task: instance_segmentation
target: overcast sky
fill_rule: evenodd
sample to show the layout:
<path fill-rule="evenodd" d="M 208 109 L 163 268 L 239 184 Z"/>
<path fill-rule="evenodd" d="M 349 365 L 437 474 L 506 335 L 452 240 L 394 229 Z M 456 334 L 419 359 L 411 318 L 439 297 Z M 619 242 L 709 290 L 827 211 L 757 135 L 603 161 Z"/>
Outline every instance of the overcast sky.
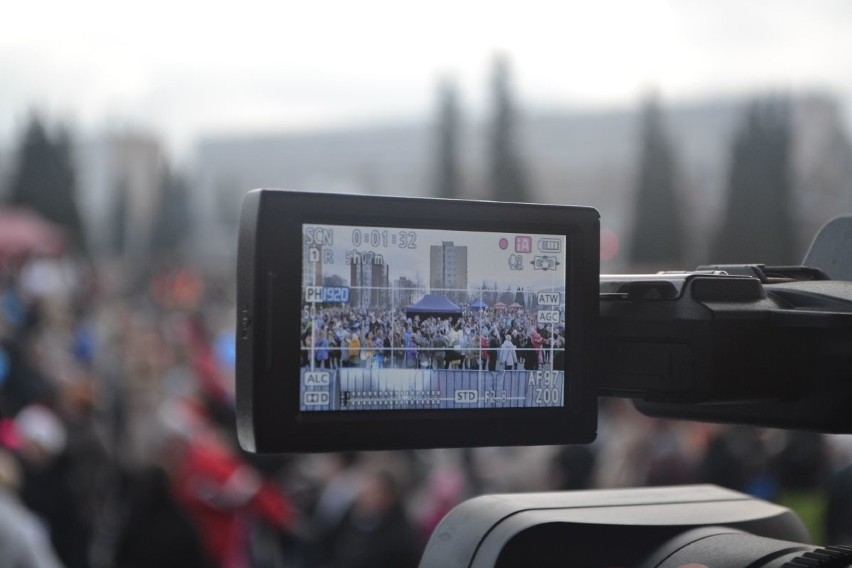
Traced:
<path fill-rule="evenodd" d="M 465 110 L 478 115 L 486 110 L 488 65 L 495 51 L 511 56 L 520 100 L 527 109 L 550 107 L 596 107 L 631 104 L 639 94 L 653 86 L 668 102 L 763 89 L 829 89 L 835 91 L 849 110 L 852 92 L 852 2 L 841 0 L 805 1 L 666 0 L 561 2 L 553 1 L 498 2 L 493 0 L 411 2 L 387 0 L 292 0 L 224 2 L 189 0 L 149 0 L 145 2 L 5 0 L 0 19 L 0 148 L 11 146 L 31 107 L 66 121 L 85 134 L 107 129 L 142 128 L 159 134 L 172 152 L 187 157 L 197 136 L 210 133 L 319 128 L 430 116 L 434 103 L 436 78 L 446 74 L 459 80 Z"/>

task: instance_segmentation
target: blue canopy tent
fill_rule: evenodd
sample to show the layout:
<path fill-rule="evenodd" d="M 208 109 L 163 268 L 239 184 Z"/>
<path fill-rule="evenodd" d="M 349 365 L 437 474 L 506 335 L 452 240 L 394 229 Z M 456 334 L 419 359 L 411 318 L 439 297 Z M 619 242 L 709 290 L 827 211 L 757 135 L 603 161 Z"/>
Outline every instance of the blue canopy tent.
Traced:
<path fill-rule="evenodd" d="M 488 308 L 487 304 L 485 304 L 481 299 L 479 300 L 478 300 L 470 306 L 472 308 L 471 309 L 479 311 L 484 310 Z"/>
<path fill-rule="evenodd" d="M 406 317 L 411 318 L 415 316 L 426 317 L 450 317 L 454 319 L 462 316 L 462 309 L 449 300 L 446 296 L 435 294 L 426 294 L 420 301 L 406 308 Z"/>

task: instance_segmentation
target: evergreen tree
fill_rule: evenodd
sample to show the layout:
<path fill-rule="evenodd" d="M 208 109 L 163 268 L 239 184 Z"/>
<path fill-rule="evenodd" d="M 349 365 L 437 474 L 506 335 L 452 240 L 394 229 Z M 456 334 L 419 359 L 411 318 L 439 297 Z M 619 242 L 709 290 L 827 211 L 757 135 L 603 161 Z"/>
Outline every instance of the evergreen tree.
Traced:
<path fill-rule="evenodd" d="M 726 216 L 716 241 L 713 263 L 747 263 L 786 264 L 794 262 L 794 239 L 791 206 L 791 141 L 792 135 L 789 102 L 785 99 L 773 98 L 751 103 L 733 143 Z"/>
<path fill-rule="evenodd" d="M 664 126 L 660 103 L 654 95 L 645 100 L 641 121 L 641 154 L 636 191 L 635 216 L 630 254 L 631 262 L 663 268 L 667 266 L 676 267 L 683 262 L 683 230 L 676 186 L 676 162 L 673 149 Z"/>
<path fill-rule="evenodd" d="M 108 244 L 110 248 L 110 252 L 117 256 L 121 256 L 126 252 L 127 244 L 127 234 L 129 219 L 129 193 L 126 181 L 117 184 L 117 186 L 112 198 L 112 211 L 109 227 L 110 231 L 109 235 L 110 239 Z"/>
<path fill-rule="evenodd" d="M 459 158 L 459 142 L 460 114 L 458 103 L 457 89 L 455 83 L 445 79 L 439 87 L 439 101 L 437 135 L 437 169 L 435 179 L 435 193 L 438 197 L 449 198 L 458 198 L 462 195 L 461 188 Z"/>
<path fill-rule="evenodd" d="M 82 224 L 75 197 L 75 177 L 72 162 L 70 137 L 63 128 L 52 140 L 38 116 L 33 116 L 27 128 L 18 153 L 18 158 L 7 199 L 9 204 L 33 210 L 48 220 L 64 228 L 78 246 L 84 247 Z"/>
<path fill-rule="evenodd" d="M 491 194 L 495 200 L 504 201 L 527 202 L 530 196 L 523 165 L 517 145 L 517 115 L 512 96 L 509 63 L 505 57 L 496 57 L 494 64 L 492 81 L 494 113 L 491 131 Z"/>
<path fill-rule="evenodd" d="M 162 178 L 160 199 L 157 212 L 154 219 L 155 227 L 152 236 L 151 250 L 154 255 L 173 254 L 182 245 L 186 243 L 190 226 L 189 194 L 187 184 L 183 176 L 176 174 L 165 169 Z"/>

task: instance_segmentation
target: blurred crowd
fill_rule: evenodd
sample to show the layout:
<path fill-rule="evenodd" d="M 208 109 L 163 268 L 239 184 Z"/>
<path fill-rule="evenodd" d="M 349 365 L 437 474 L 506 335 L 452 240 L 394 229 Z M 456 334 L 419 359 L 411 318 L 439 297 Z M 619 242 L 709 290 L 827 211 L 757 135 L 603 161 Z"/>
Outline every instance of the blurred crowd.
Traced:
<path fill-rule="evenodd" d="M 415 566 L 430 533 L 449 510 L 464 499 L 485 492 L 539 491 L 709 482 L 789 505 L 802 516 L 817 541 L 852 542 L 852 442 L 849 437 L 647 419 L 622 400 L 602 400 L 599 441 L 587 446 L 381 452 L 262 457 L 242 453 L 234 440 L 234 396 L 235 318 L 232 283 L 212 280 L 189 268 L 164 271 L 133 285 L 133 292 L 116 293 L 105 276 L 88 265 L 59 260 L 38 260 L 0 273 L 0 567 L 280 567 L 330 568 Z M 548 339 L 561 339 L 558 330 L 537 330 L 519 322 L 489 321 L 488 327 L 462 318 L 460 327 L 450 322 L 389 320 L 362 313 L 356 323 L 350 315 L 327 313 L 303 322 L 303 331 L 320 324 L 327 336 L 356 332 L 406 341 L 406 334 L 461 334 L 470 350 L 495 328 L 504 337 L 553 333 Z"/>

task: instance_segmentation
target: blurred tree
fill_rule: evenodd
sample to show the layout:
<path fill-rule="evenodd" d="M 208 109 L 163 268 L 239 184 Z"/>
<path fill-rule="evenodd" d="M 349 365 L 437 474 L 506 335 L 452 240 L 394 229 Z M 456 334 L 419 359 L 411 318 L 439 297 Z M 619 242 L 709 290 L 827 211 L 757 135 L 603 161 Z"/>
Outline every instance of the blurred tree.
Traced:
<path fill-rule="evenodd" d="M 504 201 L 526 202 L 531 198 L 521 157 L 518 150 L 516 130 L 517 122 L 517 113 L 512 98 L 509 62 L 504 56 L 495 57 L 492 78 L 494 113 L 491 129 L 491 195 L 495 200 Z"/>
<path fill-rule="evenodd" d="M 713 262 L 787 264 L 794 262 L 794 234 L 791 207 L 791 142 L 792 134 L 789 101 L 783 97 L 754 101 L 747 110 L 741 126 L 735 137 L 730 170 L 727 212 L 713 251 Z"/>
<path fill-rule="evenodd" d="M 499 293 L 498 295 L 496 284 L 483 281 L 482 285 L 475 288 L 474 297 L 478 299 L 481 298 L 483 302 L 492 307 L 498 300 Z"/>
<path fill-rule="evenodd" d="M 445 78 L 439 86 L 439 102 L 437 132 L 437 153 L 435 183 L 435 193 L 438 197 L 447 198 L 459 198 L 461 194 L 461 186 L 459 160 L 459 141 L 460 115 L 457 88 L 455 82 Z"/>
<path fill-rule="evenodd" d="M 653 94 L 644 101 L 642 113 L 641 154 L 636 191 L 635 216 L 630 254 L 631 261 L 637 264 L 650 265 L 662 268 L 679 266 L 683 261 L 683 230 L 676 184 L 677 167 L 673 148 L 666 131 L 658 98 Z"/>
<path fill-rule="evenodd" d="M 517 288 L 515 294 L 514 303 L 520 304 L 521 306 L 525 306 L 525 302 L 523 290 L 521 288 Z"/>
<path fill-rule="evenodd" d="M 122 256 L 126 250 L 127 244 L 127 231 L 129 220 L 129 194 L 126 181 L 121 181 L 116 187 L 112 197 L 112 213 L 110 221 L 110 225 L 109 242 L 110 252 L 117 256 Z"/>
<path fill-rule="evenodd" d="M 152 234 L 151 251 L 154 256 L 174 255 L 187 241 L 191 224 L 188 188 L 185 178 L 165 167 L 162 175 L 160 200 L 154 222 L 154 230 Z"/>
<path fill-rule="evenodd" d="M 7 199 L 9 204 L 33 210 L 48 220 L 64 228 L 77 247 L 85 248 L 81 219 L 75 197 L 76 190 L 70 136 L 64 128 L 60 128 L 57 135 L 51 139 L 38 115 L 33 115 L 23 137 L 13 171 L 11 184 Z"/>

